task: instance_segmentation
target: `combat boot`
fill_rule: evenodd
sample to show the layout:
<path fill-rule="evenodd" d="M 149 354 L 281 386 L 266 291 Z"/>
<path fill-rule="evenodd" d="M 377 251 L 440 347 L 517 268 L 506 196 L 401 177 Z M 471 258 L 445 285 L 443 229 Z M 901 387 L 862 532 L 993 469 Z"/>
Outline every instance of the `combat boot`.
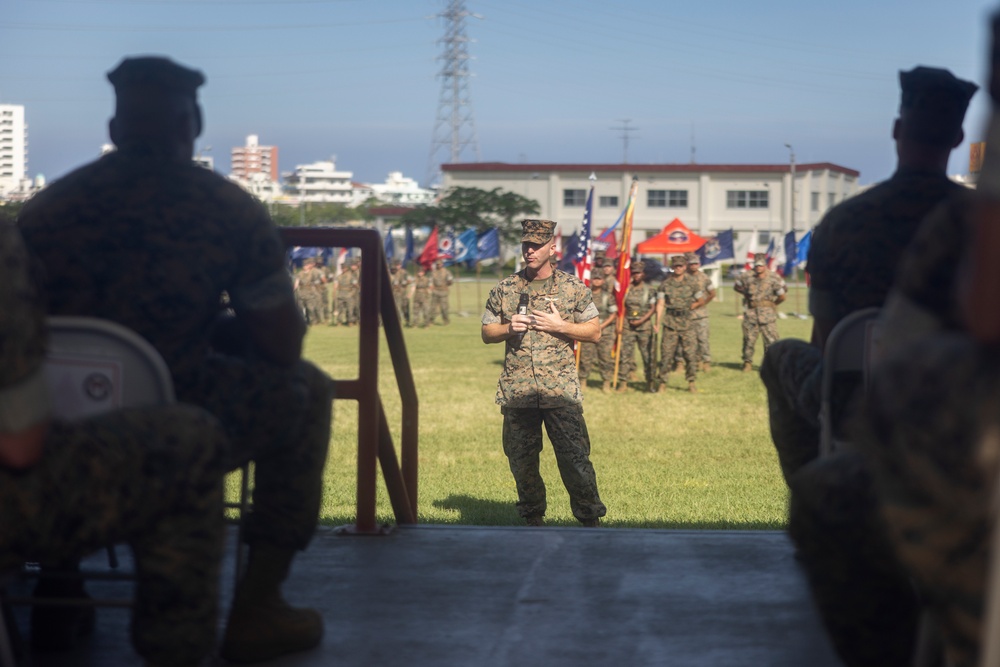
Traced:
<path fill-rule="evenodd" d="M 703 361 L 701 365 L 701 372 L 705 373 L 709 372 L 711 368 L 711 364 L 707 361 Z"/>
<path fill-rule="evenodd" d="M 268 544 L 254 544 L 251 549 L 246 573 L 238 585 L 234 596 L 220 653 L 225 660 L 238 663 L 260 662 L 274 659 L 283 655 L 313 648 L 320 644 L 323 634 L 323 620 L 316 610 L 292 608 L 282 597 L 280 587 L 288 573 L 295 550 Z"/>
<path fill-rule="evenodd" d="M 688 392 L 693 394 L 698 392 L 696 385 L 694 381 L 689 381 L 688 386 Z"/>
<path fill-rule="evenodd" d="M 750 362 L 744 362 L 742 370 L 742 372 L 746 373 L 752 371 L 752 363 Z"/>
<path fill-rule="evenodd" d="M 602 392 L 605 393 L 609 393 L 611 390 L 611 384 L 609 380 L 604 380 L 602 386 Z"/>
<path fill-rule="evenodd" d="M 626 381 L 622 381 L 617 388 L 617 392 L 620 393 L 626 393 L 628 389 L 628 385 Z"/>
<path fill-rule="evenodd" d="M 582 527 L 599 527 L 601 522 L 600 523 L 600 518 L 596 518 L 581 520 Z"/>
<path fill-rule="evenodd" d="M 541 516 L 534 516 L 530 517 L 525 517 L 525 521 L 527 526 L 537 527 L 544 525 L 544 518 Z"/>

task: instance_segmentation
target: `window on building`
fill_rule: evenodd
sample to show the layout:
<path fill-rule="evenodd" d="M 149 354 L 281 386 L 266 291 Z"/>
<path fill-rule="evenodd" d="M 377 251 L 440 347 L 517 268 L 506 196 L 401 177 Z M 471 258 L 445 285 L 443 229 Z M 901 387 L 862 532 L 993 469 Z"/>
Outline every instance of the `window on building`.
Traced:
<path fill-rule="evenodd" d="M 770 231 L 758 231 L 758 246 L 766 249 L 770 243 L 771 237 Z"/>
<path fill-rule="evenodd" d="M 753 208 L 758 209 L 765 208 L 769 208 L 769 193 L 767 190 L 761 191 L 737 191 L 731 190 L 727 192 L 727 208 Z"/>
<path fill-rule="evenodd" d="M 569 207 L 583 207 L 586 203 L 586 190 L 580 189 L 565 189 L 563 192 L 563 205 Z"/>
<path fill-rule="evenodd" d="M 836 203 L 836 194 L 834 193 L 828 193 L 828 208 L 832 208 Z"/>
<path fill-rule="evenodd" d="M 688 191 L 684 190 L 669 190 L 667 193 L 667 203 L 669 208 L 687 208 L 688 204 Z"/>
<path fill-rule="evenodd" d="M 820 196 L 820 192 L 811 192 L 811 211 L 815 212 L 819 210 Z"/>
<path fill-rule="evenodd" d="M 652 208 L 665 208 L 667 205 L 667 190 L 647 190 L 647 207 Z"/>
<path fill-rule="evenodd" d="M 599 196 L 599 207 L 608 207 L 615 208 L 619 207 L 619 196 Z"/>

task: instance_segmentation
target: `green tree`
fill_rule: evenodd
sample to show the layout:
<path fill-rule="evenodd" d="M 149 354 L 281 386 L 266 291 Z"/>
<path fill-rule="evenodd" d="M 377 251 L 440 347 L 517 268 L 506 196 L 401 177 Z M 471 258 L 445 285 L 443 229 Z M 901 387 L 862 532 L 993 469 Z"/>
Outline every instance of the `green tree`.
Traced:
<path fill-rule="evenodd" d="M 402 223 L 411 226 L 438 226 L 445 229 L 463 230 L 471 227 L 482 233 L 491 227 L 498 227 L 502 239 L 508 243 L 519 243 L 520 235 L 519 219 L 528 216 L 537 215 L 540 209 L 537 201 L 497 188 L 486 190 L 478 188 L 456 187 L 450 189 L 436 204 L 418 207 L 403 216 Z"/>

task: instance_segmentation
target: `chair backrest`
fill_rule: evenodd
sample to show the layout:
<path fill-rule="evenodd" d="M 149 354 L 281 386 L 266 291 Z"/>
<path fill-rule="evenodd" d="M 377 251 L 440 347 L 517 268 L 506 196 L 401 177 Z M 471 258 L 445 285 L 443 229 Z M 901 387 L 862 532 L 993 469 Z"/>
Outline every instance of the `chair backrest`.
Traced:
<path fill-rule="evenodd" d="M 53 400 L 54 415 L 64 419 L 76 419 L 120 408 L 159 405 L 175 402 L 173 384 L 169 369 L 156 349 L 137 333 L 116 323 L 96 318 L 59 316 L 48 318 L 49 348 L 45 369 Z"/>
<path fill-rule="evenodd" d="M 820 422 L 821 428 L 820 456 L 830 455 L 838 447 L 834 440 L 834 413 L 833 398 L 834 378 L 837 374 L 850 372 L 860 374 L 863 383 L 866 388 L 871 365 L 877 360 L 880 344 L 878 339 L 877 320 L 880 309 L 873 307 L 853 312 L 841 320 L 833 329 L 826 342 L 823 359 L 823 368 L 821 386 Z"/>

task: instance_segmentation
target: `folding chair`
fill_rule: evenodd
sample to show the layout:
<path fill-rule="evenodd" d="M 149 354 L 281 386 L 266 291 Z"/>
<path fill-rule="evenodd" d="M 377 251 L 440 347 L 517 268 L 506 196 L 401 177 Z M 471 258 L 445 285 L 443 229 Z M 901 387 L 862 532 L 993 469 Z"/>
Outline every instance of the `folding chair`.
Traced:
<path fill-rule="evenodd" d="M 833 391 L 834 387 L 834 379 L 837 374 L 852 373 L 859 374 L 866 390 L 871 365 L 877 360 L 879 345 L 877 326 L 877 318 L 881 309 L 873 307 L 853 312 L 839 322 L 833 329 L 827 341 L 824 352 L 821 384 L 820 427 L 820 456 L 827 456 L 837 450 L 840 444 L 836 439 L 834 432 L 834 419 L 838 416 L 835 412 Z"/>
<path fill-rule="evenodd" d="M 80 419 L 117 409 L 172 404 L 175 397 L 170 371 L 158 351 L 134 331 L 110 321 L 87 317 L 50 317 L 47 321 L 49 336 L 49 347 L 45 370 L 52 396 L 54 416 L 67 420 Z M 248 466 L 244 466 L 240 500 L 226 505 L 240 510 L 240 520 L 249 506 Z M 11 648 L 4 624 L 3 612 L 0 608 L 0 660 L 8 660 L 3 650 Z M 91 573 L 80 572 L 82 578 L 132 579 L 133 575 L 114 572 Z M 94 599 L 93 606 L 131 606 L 131 599 Z M 118 569 L 118 562 L 113 545 L 108 547 L 109 563 L 112 570 Z M 30 597 L 7 600 L 15 604 L 34 604 L 36 600 Z M 238 545 L 236 570 L 239 577 L 242 562 L 242 550 Z M 59 599 L 46 599 L 46 604 L 60 604 Z"/>

